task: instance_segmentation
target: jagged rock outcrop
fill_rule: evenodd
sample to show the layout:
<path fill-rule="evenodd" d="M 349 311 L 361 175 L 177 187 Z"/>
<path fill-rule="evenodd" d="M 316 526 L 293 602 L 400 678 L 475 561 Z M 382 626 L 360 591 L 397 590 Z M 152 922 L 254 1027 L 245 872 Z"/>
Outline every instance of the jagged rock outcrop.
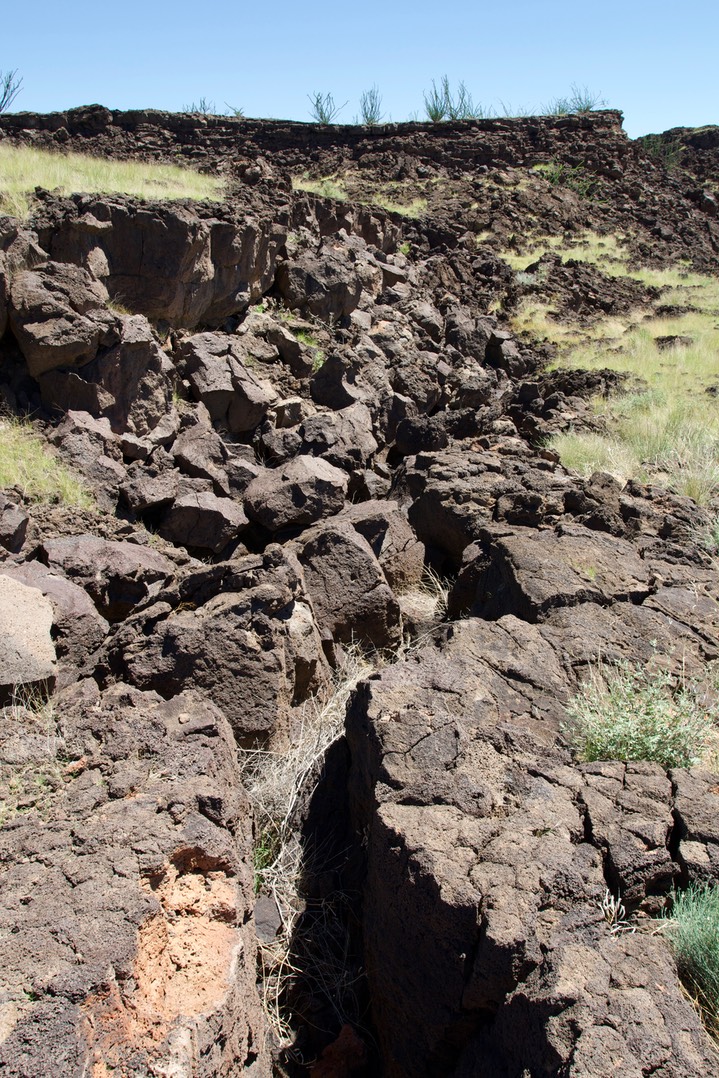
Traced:
<path fill-rule="evenodd" d="M 248 803 L 235 779 L 231 733 L 220 711 L 197 693 L 186 693 L 169 701 L 119 684 L 101 695 L 93 681 L 85 681 L 56 697 L 61 732 L 37 732 L 37 717 L 0 711 L 2 772 L 15 771 L 27 788 L 0 835 L 0 850 L 4 867 L 3 920 L 9 931 L 2 936 L 3 1022 L 0 1069 L 12 1076 L 90 1073 L 111 1067 L 121 1073 L 172 1073 L 200 1076 L 269 1074 L 265 1021 L 255 985 L 255 942 L 252 926 L 251 826 Z M 45 775 L 46 790 L 38 794 L 28 774 Z"/>
<path fill-rule="evenodd" d="M 276 256 L 287 235 L 282 223 L 274 213 L 235 217 L 210 204 L 147 204 L 124 197 L 76 197 L 72 200 L 46 201 L 44 219 L 39 228 L 40 241 L 54 259 L 72 262 L 85 267 L 104 284 L 111 296 L 133 312 L 177 326 L 218 325 L 260 298 L 273 280 Z"/>
<path fill-rule="evenodd" d="M 657 766 L 593 765 L 576 771 L 558 732 L 572 680 L 555 651 L 535 627 L 508 615 L 494 624 L 473 619 L 453 625 L 434 645 L 369 681 L 356 695 L 347 721 L 352 760 L 351 790 L 356 828 L 367 835 L 367 873 L 363 917 L 365 955 L 374 1016 L 388 1076 L 552 1073 L 608 1075 L 619 1060 L 622 1073 L 639 1075 L 649 1066 L 675 1076 L 716 1073 L 716 1059 L 694 1010 L 678 986 L 665 943 L 651 934 L 611 933 L 600 908 L 607 887 L 620 887 L 634 903 L 666 893 L 685 860 L 668 852 L 689 839 L 688 854 L 707 865 L 714 853 L 713 837 L 693 853 L 700 829 L 674 828 L 671 784 Z M 717 798 L 706 778 L 698 773 L 692 789 L 707 813 Z"/>
<path fill-rule="evenodd" d="M 558 320 L 570 314 L 590 335 L 598 317 L 657 299 L 644 285 L 549 252 L 517 275 L 505 255 L 522 235 L 622 234 L 628 258 L 661 266 L 687 258 L 696 270 L 717 272 L 719 224 L 705 178 L 713 174 L 714 135 L 683 136 L 688 170 L 671 175 L 621 131 L 619 113 L 358 128 L 112 111 L 94 106 L 50 116 L 0 116 L 0 140 L 157 160 L 184 157 L 229 179 L 224 203 L 160 203 L 115 196 L 36 193 L 27 225 L 0 217 L 0 398 L 7 411 L 40 417 L 35 430 L 88 487 L 96 507 L 38 506 L 20 479 L 0 499 L 2 664 L 0 855 L 6 874 L 0 971 L 0 1070 L 12 1075 L 82 1073 L 269 1076 L 273 1067 L 255 979 L 257 937 L 271 949 L 293 924 L 286 967 L 298 970 L 281 1002 L 293 1007 L 299 1036 L 285 1073 L 522 1078 L 719 1075 L 716 1053 L 680 983 L 666 938 L 648 929 L 675 886 L 719 879 L 716 777 L 698 767 L 667 770 L 649 762 L 579 762 L 569 749 L 564 707 L 597 662 L 624 662 L 689 680 L 715 706 L 711 665 L 719 656 L 719 579 L 705 540 L 711 518 L 687 498 L 601 473 L 583 479 L 562 466 L 546 438 L 580 426 L 602 430 L 590 398 L 620 391 L 626 378 L 616 372 L 545 370 L 553 346 L 513 333 L 507 316 L 529 298 L 550 296 Z M 377 670 L 350 698 L 346 738 L 309 766 L 286 821 L 306 830 L 299 898 L 284 921 L 272 888 L 253 894 L 252 829 L 260 860 L 277 852 L 239 781 L 235 745 L 268 760 L 296 743 L 327 694 L 348 645 L 377 650 Z M 303 974 L 310 925 L 333 960 L 348 961 L 334 988 Z M 336 175 L 341 199 L 294 190 L 291 177 Z M 625 903 L 634 933 L 605 919 L 606 893 Z M 582 192 L 546 178 L 548 162 L 581 182 Z M 351 969 L 354 1020 L 346 1022 L 341 994 Z"/>

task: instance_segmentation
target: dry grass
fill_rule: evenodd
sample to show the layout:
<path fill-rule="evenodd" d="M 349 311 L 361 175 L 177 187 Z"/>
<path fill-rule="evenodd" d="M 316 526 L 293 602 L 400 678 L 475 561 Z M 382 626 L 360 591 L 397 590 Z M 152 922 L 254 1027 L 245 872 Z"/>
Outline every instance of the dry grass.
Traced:
<path fill-rule="evenodd" d="M 180 199 L 221 200 L 224 192 L 224 181 L 179 166 L 151 164 L 134 161 L 116 161 L 73 153 L 68 154 L 26 147 L 15 147 L 2 143 L 0 147 L 0 212 L 23 218 L 30 214 L 32 205 L 31 192 L 38 186 L 67 195 L 75 192 L 90 193 L 121 193 L 147 199 L 175 200 Z"/>
<path fill-rule="evenodd" d="M 610 276 L 625 276 L 661 290 L 659 298 L 645 309 L 632 311 L 626 316 L 602 318 L 587 326 L 559 317 L 556 306 L 529 299 L 512 318 L 516 332 L 552 341 L 558 348 L 557 366 L 572 369 L 596 369 L 608 367 L 628 373 L 644 388 L 608 401 L 595 401 L 595 408 L 605 418 L 606 434 L 576 431 L 558 436 L 552 442 L 566 466 L 588 474 L 596 470 L 608 471 L 622 479 L 633 477 L 660 483 L 705 505 L 719 494 L 719 417 L 707 392 L 719 384 L 719 279 L 691 272 L 685 264 L 659 269 L 631 266 L 625 238 L 588 233 L 569 242 L 560 236 L 536 239 L 529 252 L 503 254 L 517 272 L 522 272 L 546 250 L 595 265 Z M 676 315 L 658 314 L 658 307 L 678 307 Z M 679 338 L 674 345 L 662 348 L 661 338 Z"/>
<path fill-rule="evenodd" d="M 388 183 L 369 193 L 362 183 L 357 181 L 356 175 L 350 172 L 342 175 L 335 174 L 314 179 L 305 174 L 292 178 L 293 190 L 302 191 L 322 197 L 343 201 L 350 199 L 355 202 L 373 205 L 408 218 L 416 219 L 424 215 L 427 209 L 428 201 L 426 197 L 413 195 L 402 183 Z M 412 191 L 416 190 L 416 185 L 412 185 Z"/>
<path fill-rule="evenodd" d="M 330 747 L 343 733 L 346 707 L 351 694 L 361 680 L 373 669 L 358 649 L 347 649 L 345 662 L 335 679 L 331 693 L 323 700 L 313 700 L 306 706 L 301 727 L 288 751 L 242 750 L 240 756 L 242 777 L 253 806 L 256 825 L 255 871 L 256 889 L 272 897 L 279 912 L 281 927 L 273 943 L 260 943 L 261 977 L 265 1009 L 274 1032 L 282 1045 L 289 1045 L 294 1037 L 286 1012 L 286 996 L 292 980 L 300 975 L 311 980 L 339 1009 L 352 985 L 353 977 L 346 961 L 342 962 L 342 928 L 331 901 L 321 911 L 326 921 L 327 945 L 324 962 L 314 962 L 312 970 L 295 968 L 292 956 L 298 949 L 310 954 L 317 950 L 297 938 L 300 919 L 304 906 L 301 884 L 305 854 L 296 816 L 300 799 L 308 799 L 319 778 L 323 762 Z M 318 927 L 315 919 L 312 934 L 316 937 Z"/>
<path fill-rule="evenodd" d="M 61 754 L 64 743 L 52 701 L 47 701 L 40 692 L 20 692 L 12 704 L 0 710 L 0 725 L 3 729 L 3 759 L 0 763 L 0 828 L 19 813 L 34 811 L 44 818 L 50 810 L 54 796 L 64 785 Z"/>
<path fill-rule="evenodd" d="M 347 200 L 347 191 L 343 182 L 335 177 L 329 176 L 316 179 L 305 175 L 291 178 L 293 190 L 302 191 L 322 197 L 342 201 Z"/>
<path fill-rule="evenodd" d="M 87 509 L 93 508 L 94 502 L 84 485 L 60 462 L 50 449 L 28 424 L 13 418 L 0 418 L 0 489 L 18 488 L 30 501 L 42 503 L 57 503 Z"/>
<path fill-rule="evenodd" d="M 610 267 L 625 268 L 628 257 L 628 253 L 624 247 L 625 237 L 612 235 L 603 236 L 596 233 L 588 232 L 572 239 L 562 236 L 543 236 L 532 240 L 521 253 L 516 251 L 503 251 L 500 256 L 516 271 L 523 271 L 546 253 L 560 254 L 564 260 L 573 259 L 597 265 L 605 272 L 610 272 Z"/>
<path fill-rule="evenodd" d="M 422 217 L 426 212 L 428 203 L 426 198 L 418 197 L 412 199 L 408 202 L 402 202 L 379 193 L 371 198 L 371 203 L 389 212 L 395 213 L 408 218 L 415 219 Z"/>

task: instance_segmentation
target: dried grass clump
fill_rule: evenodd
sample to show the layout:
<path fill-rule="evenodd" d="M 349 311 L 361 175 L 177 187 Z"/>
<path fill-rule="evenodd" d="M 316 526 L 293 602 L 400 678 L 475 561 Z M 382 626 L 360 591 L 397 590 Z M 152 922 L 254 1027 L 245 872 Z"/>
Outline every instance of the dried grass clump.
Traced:
<path fill-rule="evenodd" d="M 0 767 L 0 828 L 19 813 L 34 811 L 44 818 L 49 812 L 53 797 L 64 785 L 62 753 L 64 741 L 52 700 L 48 700 L 40 690 L 27 689 L 18 691 L 12 703 L 0 710 L 0 739 L 3 745 Z"/>
<path fill-rule="evenodd" d="M 0 145 L 0 212 L 22 218 L 27 217 L 31 211 L 31 194 L 37 186 L 66 195 L 76 192 L 91 193 L 121 193 L 147 199 L 175 200 L 180 199 L 219 200 L 223 197 L 224 185 L 220 179 L 177 166 L 133 161 L 120 161 L 74 153 L 64 153 L 23 146 Z"/>
<path fill-rule="evenodd" d="M 308 702 L 299 732 L 287 751 L 241 750 L 240 761 L 243 780 L 253 806 L 256 824 L 255 887 L 275 900 L 282 926 L 272 943 L 260 942 L 260 959 L 264 1006 L 279 1045 L 288 1046 L 294 1035 L 288 1019 L 286 999 L 293 980 L 301 975 L 332 1001 L 342 1019 L 355 978 L 347 958 L 347 946 L 341 913 L 342 896 L 331 896 L 321 907 L 311 926 L 311 940 L 300 940 L 300 920 L 305 909 L 301 883 L 307 868 L 297 811 L 301 799 L 309 799 L 320 778 L 327 751 L 343 733 L 347 703 L 358 682 L 373 670 L 358 648 L 349 648 L 328 696 Z M 293 954 L 302 954 L 302 970 L 294 964 Z M 322 957 L 318 957 L 317 938 L 323 934 Z M 307 968 L 307 956 L 313 956 L 312 968 Z"/>
<path fill-rule="evenodd" d="M 0 418 L 0 489 L 18 488 L 30 501 L 42 503 L 54 503 L 86 509 L 92 509 L 94 505 L 93 499 L 82 483 L 68 468 L 63 465 L 28 423 L 14 418 Z"/>

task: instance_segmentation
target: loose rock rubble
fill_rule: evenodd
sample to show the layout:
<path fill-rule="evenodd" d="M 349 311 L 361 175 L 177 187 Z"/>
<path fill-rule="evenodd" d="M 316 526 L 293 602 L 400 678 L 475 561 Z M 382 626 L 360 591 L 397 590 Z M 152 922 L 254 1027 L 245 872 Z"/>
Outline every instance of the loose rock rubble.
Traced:
<path fill-rule="evenodd" d="M 656 665 L 707 686 L 707 665 L 719 657 L 719 575 L 697 538 L 709 519 L 694 503 L 659 488 L 568 472 L 542 444 L 548 435 L 594 421 L 589 398 L 621 388 L 613 372 L 546 372 L 547 350 L 514 338 L 492 299 L 510 306 L 539 286 L 582 318 L 647 301 L 647 291 L 547 255 L 522 284 L 496 253 L 528 213 L 553 235 L 590 226 L 592 209 L 569 191 L 552 191 L 532 166 L 551 157 L 592 174 L 607 228 L 630 230 L 637 257 L 692 260 L 698 270 L 719 268 L 719 223 L 695 192 L 715 165 L 716 145 L 694 141 L 684 188 L 624 137 L 617 114 L 350 129 L 90 109 L 0 117 L 0 139 L 122 156 L 189 159 L 226 172 L 233 184 L 224 204 L 143 202 L 120 196 L 38 194 L 29 222 L 0 218 L 0 389 L 4 410 L 33 416 L 36 432 L 93 494 L 94 510 L 35 504 L 19 485 L 0 494 L 0 697 L 4 896 L 0 998 L 0 1069 L 6 1075 L 219 1075 L 386 1074 L 388 1078 L 649 1075 L 677 1078 L 719 1074 L 716 1052 L 680 982 L 666 938 L 647 929 L 675 885 L 719 878 L 718 778 L 699 768 L 664 770 L 656 764 L 576 763 L 564 735 L 565 706 L 597 660 Z M 372 650 L 379 670 L 357 688 L 348 706 L 346 738 L 328 755 L 316 802 L 303 790 L 296 811 L 316 848 L 337 843 L 343 854 L 306 882 L 308 917 L 336 884 L 352 895 L 346 937 L 364 971 L 362 1022 L 325 1016 L 328 998 L 297 991 L 298 1050 L 281 1062 L 259 998 L 256 946 L 281 928 L 271 895 L 254 893 L 252 811 L 237 772 L 236 747 L 281 753 L 296 741 L 314 700 L 326 696 L 347 647 Z M 416 196 L 437 180 L 425 217 L 406 217 L 363 196 L 389 179 Z M 293 190 L 288 169 L 329 176 L 344 167 L 358 197 L 336 201 Z M 610 931 L 602 903 L 620 895 L 636 932 Z M 446 616 L 427 600 L 427 567 L 448 580 Z"/>

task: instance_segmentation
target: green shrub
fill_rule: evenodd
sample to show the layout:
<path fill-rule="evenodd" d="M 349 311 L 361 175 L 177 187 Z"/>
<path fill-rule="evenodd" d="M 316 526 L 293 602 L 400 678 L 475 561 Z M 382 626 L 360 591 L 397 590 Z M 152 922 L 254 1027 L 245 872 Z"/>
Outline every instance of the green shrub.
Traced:
<path fill-rule="evenodd" d="M 446 120 L 466 120 L 487 118 L 491 114 L 479 103 L 475 103 L 463 82 L 459 83 L 456 94 L 452 91 L 448 77 L 444 75 L 440 81 L 439 86 L 432 80 L 432 89 L 424 94 L 425 111 L 429 120 L 436 123 Z"/>
<path fill-rule="evenodd" d="M 550 184 L 567 188 L 574 191 L 583 198 L 588 196 L 593 180 L 581 166 L 572 166 L 555 159 L 547 163 L 534 166 L 534 170 L 541 173 Z"/>
<path fill-rule="evenodd" d="M 719 888 L 714 884 L 690 884 L 686 890 L 675 894 L 671 914 L 666 926 L 668 936 L 675 954 L 679 974 L 685 986 L 698 1005 L 707 1028 L 716 1037 L 719 1030 Z"/>
<path fill-rule="evenodd" d="M 342 105 L 336 105 L 332 93 L 323 94 L 320 91 L 308 96 L 311 106 L 310 113 L 315 122 L 326 125 L 333 123 L 341 110 L 346 106 L 347 102 Z"/>
<path fill-rule="evenodd" d="M 625 662 L 612 666 L 599 666 L 593 669 L 589 680 L 567 706 L 569 720 L 562 729 L 583 761 L 603 760 L 652 761 L 666 768 L 689 766 L 699 762 L 708 747 L 713 728 L 711 712 L 694 691 L 684 684 L 676 687 L 670 674 L 661 670 L 649 670 Z"/>
<path fill-rule="evenodd" d="M 383 117 L 382 110 L 382 98 L 378 88 L 375 84 L 372 88 L 362 93 L 360 101 L 360 107 L 362 123 L 366 125 L 375 125 L 380 123 Z"/>

